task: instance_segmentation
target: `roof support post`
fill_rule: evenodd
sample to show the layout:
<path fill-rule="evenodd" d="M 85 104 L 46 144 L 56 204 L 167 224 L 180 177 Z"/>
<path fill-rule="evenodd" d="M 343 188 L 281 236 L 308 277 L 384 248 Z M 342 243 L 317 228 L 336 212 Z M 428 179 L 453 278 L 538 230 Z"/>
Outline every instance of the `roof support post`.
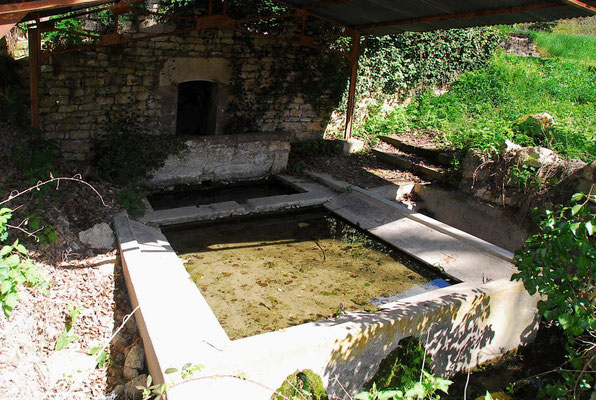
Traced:
<path fill-rule="evenodd" d="M 39 127 L 39 78 L 41 71 L 41 64 L 40 60 L 41 48 L 41 39 L 40 30 L 37 28 L 28 29 L 29 59 L 30 87 L 30 108 L 31 126 L 37 130 Z"/>
<path fill-rule="evenodd" d="M 347 111 L 346 112 L 345 139 L 350 139 L 351 137 L 354 115 L 355 97 L 357 78 L 358 66 L 358 62 L 361 51 L 360 38 L 360 31 L 354 31 L 351 36 L 351 50 L 348 56 L 350 64 L 351 70 L 349 88 Z"/>

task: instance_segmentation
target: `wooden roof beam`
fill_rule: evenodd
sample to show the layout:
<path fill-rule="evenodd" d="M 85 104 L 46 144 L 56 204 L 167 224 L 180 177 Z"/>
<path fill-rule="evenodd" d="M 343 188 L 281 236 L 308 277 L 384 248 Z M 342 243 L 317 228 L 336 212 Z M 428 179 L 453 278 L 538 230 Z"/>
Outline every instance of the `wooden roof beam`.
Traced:
<path fill-rule="evenodd" d="M 570 5 L 584 10 L 592 13 L 596 14 L 596 7 L 590 5 L 582 1 L 578 0 L 562 0 L 566 3 Z"/>
<path fill-rule="evenodd" d="M 23 2 L 4 4 L 0 4 L 0 16 L 7 14 L 11 14 L 16 12 L 21 13 L 36 12 L 53 9 L 97 3 L 105 3 L 114 2 L 117 0 L 36 0 L 38 1 Z"/>

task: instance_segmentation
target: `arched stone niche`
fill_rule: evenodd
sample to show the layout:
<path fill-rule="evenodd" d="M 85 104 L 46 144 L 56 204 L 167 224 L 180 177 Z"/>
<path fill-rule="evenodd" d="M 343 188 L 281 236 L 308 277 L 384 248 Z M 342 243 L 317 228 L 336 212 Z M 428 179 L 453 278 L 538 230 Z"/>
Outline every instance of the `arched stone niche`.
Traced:
<path fill-rule="evenodd" d="M 165 133 L 176 134 L 179 92 L 179 84 L 187 82 L 213 82 L 212 91 L 209 95 L 213 102 L 212 116 L 213 121 L 210 125 L 210 134 L 215 135 L 222 134 L 226 120 L 225 110 L 227 106 L 227 102 L 231 80 L 231 65 L 225 58 L 171 58 L 166 61 L 159 74 L 159 84 L 157 93 L 161 99 L 160 108 L 161 122 Z"/>

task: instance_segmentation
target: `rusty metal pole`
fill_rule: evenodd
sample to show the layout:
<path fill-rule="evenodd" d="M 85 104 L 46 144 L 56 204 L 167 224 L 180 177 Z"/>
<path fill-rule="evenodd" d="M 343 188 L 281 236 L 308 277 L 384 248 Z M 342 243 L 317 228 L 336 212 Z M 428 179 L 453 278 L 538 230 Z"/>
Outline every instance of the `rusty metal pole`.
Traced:
<path fill-rule="evenodd" d="M 345 137 L 346 140 L 351 138 L 352 128 L 354 116 L 355 96 L 357 79 L 358 63 L 361 48 L 360 43 L 360 32 L 356 31 L 351 35 L 352 46 L 351 51 L 348 57 L 351 68 L 348 102 L 346 114 Z"/>
<path fill-rule="evenodd" d="M 39 127 L 39 78 L 41 71 L 40 55 L 41 51 L 41 36 L 38 28 L 28 29 L 29 60 L 30 86 L 30 106 L 31 126 L 37 130 Z"/>

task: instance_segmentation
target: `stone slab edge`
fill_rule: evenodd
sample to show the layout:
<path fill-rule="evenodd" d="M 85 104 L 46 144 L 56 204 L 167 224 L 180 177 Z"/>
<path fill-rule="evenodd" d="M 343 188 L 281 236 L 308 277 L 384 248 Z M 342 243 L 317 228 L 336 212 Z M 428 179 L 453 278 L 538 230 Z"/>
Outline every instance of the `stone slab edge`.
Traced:
<path fill-rule="evenodd" d="M 337 376 L 343 377 L 343 384 L 352 395 L 360 390 L 362 384 L 372 377 L 382 359 L 395 348 L 402 338 L 413 335 L 420 336 L 432 328 L 434 342 L 429 349 L 442 373 L 465 369 L 504 353 L 532 339 L 536 326 L 536 298 L 528 295 L 521 283 L 502 279 L 483 284 L 468 282 L 414 296 L 384 305 L 380 313 L 349 313 L 341 319 L 317 321 L 273 332 L 237 340 L 212 348 L 196 338 L 201 333 L 195 329 L 192 336 L 184 334 L 185 326 L 184 321 L 163 317 L 164 310 L 179 308 L 195 311 L 191 317 L 198 319 L 205 318 L 204 312 L 213 313 L 196 303 L 197 299 L 180 304 L 168 303 L 169 297 L 155 299 L 156 293 L 142 293 L 145 279 L 164 279 L 164 272 L 183 265 L 156 262 L 149 268 L 144 268 L 145 264 L 151 262 L 150 257 L 142 252 L 126 214 L 116 216 L 114 226 L 119 239 L 125 276 L 133 307 L 140 303 L 141 307 L 137 320 L 147 354 L 150 372 L 157 382 L 163 382 L 165 368 L 180 366 L 187 362 L 204 364 L 206 369 L 199 374 L 203 376 L 245 375 L 248 379 L 208 379 L 177 386 L 169 395 L 170 400 L 189 400 L 199 398 L 234 399 L 241 392 L 245 398 L 267 400 L 272 394 L 247 380 L 273 388 L 278 387 L 287 376 L 297 370 L 310 369 L 321 376 L 331 395 L 344 395 L 333 378 Z M 167 242 L 158 242 L 152 245 L 151 254 L 166 254 L 164 259 L 176 261 L 174 254 Z M 452 363 L 451 348 L 459 354 L 462 343 L 471 353 L 472 357 Z M 486 328 L 491 332 L 486 343 L 470 339 L 483 334 Z M 168 283 L 172 286 L 183 286 L 189 283 L 182 274 L 170 274 L 181 280 L 178 284 Z M 478 306 L 490 307 L 491 313 L 474 309 Z M 473 315 L 480 319 L 471 325 L 467 321 Z"/>
<path fill-rule="evenodd" d="M 363 194 L 374 201 L 390 207 L 408 218 L 460 240 L 465 242 L 477 248 L 504 260 L 511 262 L 513 261 L 514 254 L 493 244 L 429 217 L 411 210 L 406 207 L 395 202 L 385 199 L 370 191 L 335 179 L 327 174 L 308 171 L 304 171 L 308 176 L 326 185 L 335 190 L 344 192 L 350 190 Z"/>
<path fill-rule="evenodd" d="M 135 313 L 135 320 L 143 341 L 149 371 L 155 382 L 173 381 L 177 376 L 164 375 L 167 368 L 179 368 L 186 363 L 211 358 L 212 353 L 218 353 L 229 344 L 230 340 L 202 296 L 198 288 L 191 282 L 184 266 L 166 242 L 157 242 L 149 253 L 144 253 L 136 237 L 126 212 L 114 216 L 114 229 L 118 238 L 124 276 L 130 300 L 133 308 L 140 307 Z M 167 256 L 168 261 L 164 263 L 154 261 L 155 254 L 160 251 Z M 193 313 L 187 313 L 192 304 Z"/>
<path fill-rule="evenodd" d="M 146 212 L 139 221 L 152 226 L 164 226 L 185 223 L 205 221 L 234 216 L 241 216 L 264 212 L 273 212 L 292 208 L 309 207 L 322 205 L 336 194 L 325 186 L 291 177 L 282 175 L 279 178 L 301 191 L 300 193 L 285 195 L 256 198 L 247 200 L 245 206 L 232 201 L 199 206 L 199 207 L 192 206 Z"/>

